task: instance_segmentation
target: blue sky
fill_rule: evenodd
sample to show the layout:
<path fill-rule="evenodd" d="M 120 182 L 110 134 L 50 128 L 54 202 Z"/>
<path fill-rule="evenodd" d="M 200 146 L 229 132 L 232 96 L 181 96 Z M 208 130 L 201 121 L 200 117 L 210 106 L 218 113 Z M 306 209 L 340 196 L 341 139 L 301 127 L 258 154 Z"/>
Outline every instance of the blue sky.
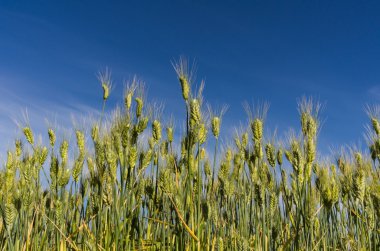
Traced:
<path fill-rule="evenodd" d="M 110 109 L 122 101 L 123 80 L 131 78 L 135 74 L 147 84 L 149 97 L 166 104 L 165 114 L 174 114 L 178 119 L 184 114 L 179 84 L 170 62 L 182 55 L 197 61 L 197 80 L 205 79 L 206 84 L 204 97 L 213 107 L 228 104 L 230 108 L 225 116 L 223 129 L 226 133 L 231 132 L 233 127 L 246 122 L 246 117 L 242 102 L 268 101 L 271 105 L 267 122 L 270 129 L 278 128 L 280 136 L 291 127 L 298 128 L 297 98 L 306 95 L 319 99 L 326 106 L 321 115 L 324 122 L 320 137 L 320 148 L 325 149 L 344 144 L 363 142 L 364 125 L 368 122 L 364 109 L 365 104 L 378 104 L 380 97 L 380 2 L 376 1 L 174 1 L 4 1 L 0 2 L 0 134 L 2 152 L 13 144 L 12 138 L 21 135 L 13 120 L 23 121 L 21 113 L 27 109 L 32 127 L 42 133 L 46 127 L 44 117 L 63 127 L 70 125 L 72 116 L 81 118 L 89 113 L 97 114 L 101 108 L 101 89 L 95 74 L 106 67 L 112 70 L 115 87 L 112 92 Z"/>

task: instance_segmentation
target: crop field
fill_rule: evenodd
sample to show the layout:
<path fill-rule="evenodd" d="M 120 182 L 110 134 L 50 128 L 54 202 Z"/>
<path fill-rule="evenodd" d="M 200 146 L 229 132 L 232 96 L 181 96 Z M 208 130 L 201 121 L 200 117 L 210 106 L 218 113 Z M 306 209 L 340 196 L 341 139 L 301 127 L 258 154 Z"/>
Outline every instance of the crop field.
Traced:
<path fill-rule="evenodd" d="M 99 81 L 102 88 L 102 115 L 88 128 L 73 126 L 71 139 L 57 133 L 54 127 L 47 128 L 42 141 L 38 141 L 33 129 L 27 124 L 22 125 L 23 138 L 15 139 L 15 144 L 7 153 L 6 163 L 2 163 L 0 174 L 0 250 L 380 250 L 380 107 L 372 106 L 367 108 L 368 120 L 367 140 L 368 150 L 363 152 L 354 147 L 342 147 L 334 156 L 319 156 L 318 136 L 321 126 L 319 111 L 321 106 L 310 98 L 301 98 L 298 105 L 300 130 L 281 140 L 265 136 L 275 134 L 266 130 L 267 103 L 246 109 L 249 123 L 232 135 L 220 135 L 224 114 L 228 112 L 226 106 L 216 111 L 208 106 L 202 96 L 203 85 L 197 85 L 185 60 L 181 59 L 173 64 L 178 78 L 178 88 L 173 88 L 183 99 L 183 115 L 172 120 L 162 121 L 163 108 L 151 103 L 144 92 L 144 85 L 135 78 L 125 86 L 122 108 L 115 109 L 111 117 L 105 112 L 112 90 L 110 73 L 99 74 Z M 221 137 L 231 139 L 232 145 L 221 144 Z"/>

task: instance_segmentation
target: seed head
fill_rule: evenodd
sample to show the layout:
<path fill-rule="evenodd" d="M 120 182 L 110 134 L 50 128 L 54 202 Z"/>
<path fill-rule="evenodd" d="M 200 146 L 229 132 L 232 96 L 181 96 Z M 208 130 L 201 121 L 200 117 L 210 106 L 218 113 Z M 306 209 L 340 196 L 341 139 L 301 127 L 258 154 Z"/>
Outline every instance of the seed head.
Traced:
<path fill-rule="evenodd" d="M 182 91 L 182 95 L 185 101 L 187 101 L 189 97 L 190 88 L 189 83 L 187 77 L 183 75 L 184 76 L 180 76 L 179 79 L 181 86 Z"/>
<path fill-rule="evenodd" d="M 310 117 L 309 121 L 308 122 L 308 133 L 310 136 L 311 137 L 315 137 L 317 133 L 317 129 L 318 125 L 316 119 L 314 117 Z"/>
<path fill-rule="evenodd" d="M 9 232 L 12 230 L 15 219 L 17 215 L 17 211 L 13 203 L 6 203 L 5 205 L 4 212 L 6 227 Z"/>
<path fill-rule="evenodd" d="M 263 157 L 263 151 L 261 143 L 260 142 L 254 145 L 254 149 L 255 157 L 256 157 L 261 160 Z"/>
<path fill-rule="evenodd" d="M 13 169 L 14 164 L 14 160 L 13 155 L 11 151 L 7 151 L 7 156 L 6 167 L 8 170 Z"/>
<path fill-rule="evenodd" d="M 216 116 L 212 118 L 212 132 L 215 138 L 218 138 L 219 137 L 220 129 L 220 118 Z"/>
<path fill-rule="evenodd" d="M 199 126 L 198 137 L 199 143 L 202 144 L 206 142 L 207 136 L 207 129 L 204 123 L 203 123 Z"/>
<path fill-rule="evenodd" d="M 303 135 L 306 135 L 307 133 L 307 126 L 308 122 L 309 114 L 305 112 L 304 111 L 301 115 L 301 126 Z"/>
<path fill-rule="evenodd" d="M 292 140 L 290 144 L 290 150 L 285 152 L 285 155 L 288 160 L 292 165 L 293 169 L 299 174 L 303 173 L 303 159 L 302 154 L 299 143 L 297 140 Z"/>
<path fill-rule="evenodd" d="M 233 153 L 231 149 L 232 148 L 228 148 L 225 154 L 225 157 L 226 161 L 231 162 L 233 158 Z"/>
<path fill-rule="evenodd" d="M 131 106 L 133 93 L 130 91 L 130 93 L 129 91 L 125 97 L 125 101 L 124 99 L 125 102 L 125 106 L 127 110 L 131 110 L 130 109 Z"/>
<path fill-rule="evenodd" d="M 166 128 L 167 138 L 170 143 L 173 142 L 173 127 L 168 127 Z"/>
<path fill-rule="evenodd" d="M 314 141 L 313 138 L 309 137 L 306 142 L 306 162 L 309 164 L 313 163 L 314 159 L 315 161 L 316 150 L 316 146 Z"/>
<path fill-rule="evenodd" d="M 193 99 L 190 104 L 190 125 L 192 128 L 197 125 L 198 125 L 201 119 L 201 114 L 200 107 L 199 103 L 197 99 Z"/>
<path fill-rule="evenodd" d="M 60 153 L 62 160 L 63 163 L 66 163 L 67 162 L 68 154 L 68 148 L 69 146 L 67 141 L 65 139 L 61 144 L 60 149 Z"/>
<path fill-rule="evenodd" d="M 162 157 L 165 158 L 169 156 L 167 156 L 168 154 L 168 148 L 169 146 L 168 141 L 163 141 L 160 146 L 160 152 Z"/>
<path fill-rule="evenodd" d="M 160 173 L 159 177 L 159 181 L 158 184 L 161 189 L 165 193 L 171 194 L 174 189 L 173 182 L 172 183 L 171 173 L 169 168 L 164 168 Z"/>
<path fill-rule="evenodd" d="M 233 163 L 234 161 L 234 166 L 238 168 L 240 168 L 241 164 L 241 154 L 235 154 L 234 156 Z"/>
<path fill-rule="evenodd" d="M 142 164 L 141 168 L 145 169 L 147 166 L 148 168 L 148 166 L 152 159 L 152 150 L 148 150 L 143 156 L 142 160 Z"/>
<path fill-rule="evenodd" d="M 78 158 L 75 162 L 73 170 L 73 174 L 72 175 L 75 182 L 78 182 L 79 176 L 81 174 L 84 162 L 84 159 L 80 158 Z"/>
<path fill-rule="evenodd" d="M 96 125 L 92 127 L 91 136 L 94 142 L 98 140 L 99 133 L 99 129 L 98 125 Z"/>
<path fill-rule="evenodd" d="M 248 138 L 248 132 L 245 132 L 242 136 L 242 147 L 245 148 L 246 148 L 248 144 L 248 140 L 249 136 Z"/>
<path fill-rule="evenodd" d="M 76 132 L 77 144 L 80 154 L 80 155 L 84 155 L 85 147 L 85 140 L 83 132 L 82 132 L 78 130 Z"/>
<path fill-rule="evenodd" d="M 143 105 L 143 101 L 140 97 L 136 97 L 138 98 L 135 98 L 136 104 L 136 117 L 139 118 L 141 116 L 142 112 Z"/>
<path fill-rule="evenodd" d="M 313 225 L 313 229 L 315 233 L 316 234 L 318 234 L 319 233 L 320 225 L 318 217 L 315 217 L 314 220 Z"/>
<path fill-rule="evenodd" d="M 105 101 L 108 99 L 111 87 L 112 87 L 111 78 L 111 74 L 109 70 L 107 68 L 104 72 L 100 73 L 99 72 L 98 78 L 101 84 L 103 91 L 103 100 Z"/>
<path fill-rule="evenodd" d="M 286 187 L 288 183 L 286 171 L 283 169 L 281 169 L 281 178 L 282 182 L 284 185 Z"/>
<path fill-rule="evenodd" d="M 320 111 L 322 105 L 318 102 L 313 101 L 312 97 L 308 98 L 304 97 L 298 101 L 299 110 L 301 118 L 301 124 L 302 132 L 305 137 L 316 137 L 317 130 L 319 125 L 318 124 L 318 115 Z"/>
<path fill-rule="evenodd" d="M 273 192 L 270 196 L 270 205 L 269 210 L 270 208 L 270 213 L 271 217 L 273 217 L 277 209 L 278 204 L 278 200 L 277 195 Z"/>
<path fill-rule="evenodd" d="M 200 159 L 204 160 L 202 159 L 204 159 L 206 155 L 206 151 L 204 147 L 202 147 L 200 153 Z"/>
<path fill-rule="evenodd" d="M 58 165 L 58 160 L 56 156 L 52 155 L 50 163 L 50 176 L 53 181 L 53 179 L 55 180 L 57 173 L 58 175 L 58 170 L 59 166 Z"/>
<path fill-rule="evenodd" d="M 92 158 L 90 157 L 88 157 L 87 160 L 87 165 L 91 176 L 93 176 L 95 173 L 95 164 Z"/>
<path fill-rule="evenodd" d="M 47 147 L 44 146 L 41 151 L 39 157 L 39 163 L 41 167 L 45 162 L 47 158 L 48 154 L 48 150 Z"/>
<path fill-rule="evenodd" d="M 310 114 L 306 112 L 303 112 L 301 115 L 301 125 L 302 131 L 304 136 L 311 137 L 315 137 L 317 132 L 317 126 L 315 118 Z"/>
<path fill-rule="evenodd" d="M 156 142 L 160 140 L 161 138 L 161 124 L 158 120 L 154 120 L 152 124 L 152 131 L 153 137 Z"/>
<path fill-rule="evenodd" d="M 15 148 L 16 148 L 15 152 L 17 157 L 20 157 L 22 153 L 22 144 L 21 140 L 17 139 L 15 142 Z"/>
<path fill-rule="evenodd" d="M 235 144 L 239 150 L 242 150 L 242 147 L 239 136 L 237 134 L 234 138 Z"/>
<path fill-rule="evenodd" d="M 137 159 L 137 151 L 136 147 L 132 147 L 131 149 L 130 147 L 129 153 L 128 164 L 130 168 L 131 168 L 135 167 Z"/>
<path fill-rule="evenodd" d="M 195 70 L 194 65 L 195 67 L 194 63 L 190 68 L 187 59 L 183 57 L 180 57 L 178 62 L 174 61 L 173 66 L 176 72 L 181 86 L 182 94 L 183 97 L 186 102 L 189 100 L 190 92 L 190 86 L 193 78 L 193 74 Z"/>
<path fill-rule="evenodd" d="M 252 131 L 255 144 L 261 142 L 263 134 L 263 121 L 261 119 L 257 118 L 255 119 L 254 119 L 251 125 L 251 129 Z"/>
<path fill-rule="evenodd" d="M 102 83 L 103 93 L 103 100 L 107 100 L 109 96 L 109 85 L 105 84 L 107 83 Z"/>
<path fill-rule="evenodd" d="M 366 188 L 365 179 L 365 174 L 363 168 L 359 168 L 356 173 L 354 177 L 354 193 L 355 197 L 357 200 L 362 202 L 364 198 L 365 192 L 365 186 Z"/>
<path fill-rule="evenodd" d="M 277 152 L 277 161 L 278 165 L 279 165 L 281 166 L 283 162 L 283 152 L 281 148 L 279 148 Z"/>
<path fill-rule="evenodd" d="M 126 148 L 128 144 L 129 140 L 129 134 L 130 124 L 126 122 L 125 121 L 122 125 L 121 132 L 121 143 L 123 148 Z"/>
<path fill-rule="evenodd" d="M 70 169 L 65 169 L 67 170 L 62 170 L 62 171 L 59 178 L 58 183 L 61 187 L 63 187 L 67 185 L 70 179 L 71 173 L 70 174 Z"/>
<path fill-rule="evenodd" d="M 155 145 L 155 142 L 153 138 L 154 137 L 150 137 L 148 140 L 149 149 L 152 150 L 153 149 Z"/>
<path fill-rule="evenodd" d="M 377 151 L 376 146 L 377 145 L 373 144 L 369 146 L 370 150 L 370 154 L 373 161 L 375 161 L 377 157 Z"/>
<path fill-rule="evenodd" d="M 34 138 L 33 133 L 29 126 L 23 128 L 23 132 L 28 142 L 32 145 L 34 144 Z"/>
<path fill-rule="evenodd" d="M 380 134 L 380 125 L 378 120 L 374 117 L 372 117 L 371 120 L 373 129 L 378 137 Z"/>
<path fill-rule="evenodd" d="M 211 174 L 211 169 L 209 161 L 206 161 L 204 165 L 204 171 L 206 176 L 210 176 Z"/>
<path fill-rule="evenodd" d="M 269 164 L 273 167 L 275 166 L 276 162 L 275 150 L 272 144 L 268 143 L 265 148 L 266 156 Z"/>
<path fill-rule="evenodd" d="M 48 130 L 48 134 L 51 147 L 54 147 L 56 139 L 55 132 L 54 133 L 53 129 L 49 128 Z"/>
<path fill-rule="evenodd" d="M 148 117 L 144 117 L 140 119 L 137 125 L 137 131 L 139 134 L 143 132 L 147 127 L 149 120 L 149 118 Z"/>
<path fill-rule="evenodd" d="M 221 237 L 219 237 L 218 242 L 218 250 L 224 250 L 224 245 L 223 238 Z"/>
<path fill-rule="evenodd" d="M 363 163 L 362 156 L 360 152 L 355 152 L 354 157 L 355 157 L 356 165 L 359 167 L 361 167 Z"/>

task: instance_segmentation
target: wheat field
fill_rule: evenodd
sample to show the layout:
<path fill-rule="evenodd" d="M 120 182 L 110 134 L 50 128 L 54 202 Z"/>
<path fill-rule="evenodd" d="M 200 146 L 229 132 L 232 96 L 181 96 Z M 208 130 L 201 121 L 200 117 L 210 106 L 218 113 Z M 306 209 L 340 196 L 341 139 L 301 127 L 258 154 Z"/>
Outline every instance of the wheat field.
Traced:
<path fill-rule="evenodd" d="M 319 155 L 317 146 L 320 127 L 319 104 L 308 97 L 301 99 L 298 106 L 301 130 L 281 140 L 271 137 L 265 126 L 268 106 L 263 104 L 247 111 L 250 124 L 233 135 L 220 135 L 226 107 L 216 110 L 206 106 L 202 96 L 203 84 L 195 91 L 192 73 L 185 60 L 181 59 L 173 65 L 178 78 L 178 94 L 183 96 L 183 116 L 175 119 L 184 123 L 183 127 L 170 121 L 161 121 L 162 109 L 147 100 L 143 85 L 136 78 L 129 82 L 123 95 L 123 108 L 115 110 L 113 117 L 106 116 L 105 108 L 111 92 L 111 77 L 108 73 L 100 75 L 99 79 L 103 92 L 102 116 L 89 128 L 71 128 L 75 134 L 75 141 L 56 134 L 56 128 L 48 128 L 44 136 L 46 144 L 38 143 L 31 127 L 26 124 L 21 129 L 25 137 L 15 140 L 15 146 L 7 152 L 7 159 L 0 172 L 0 250 L 380 250 L 380 109 L 374 106 L 367 109 L 370 125 L 367 132 L 368 154 L 353 147 L 343 147 L 331 158 Z M 219 141 L 220 137 L 230 137 L 234 143 L 226 146 Z"/>

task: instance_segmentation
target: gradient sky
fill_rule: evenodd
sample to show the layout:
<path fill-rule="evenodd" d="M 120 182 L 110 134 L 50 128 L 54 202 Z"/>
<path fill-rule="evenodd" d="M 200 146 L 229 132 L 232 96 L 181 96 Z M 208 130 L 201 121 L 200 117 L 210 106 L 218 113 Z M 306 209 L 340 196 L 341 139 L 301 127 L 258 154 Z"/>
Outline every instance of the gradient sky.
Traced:
<path fill-rule="evenodd" d="M 363 142 L 364 125 L 368 122 L 364 109 L 364 105 L 380 103 L 380 1 L 194 1 L 27 1 L 1 0 L 0 6 L 0 148 L 2 152 L 13 144 L 12 138 L 21 135 L 13 120 L 24 121 L 22 115 L 27 108 L 30 123 L 35 130 L 42 132 L 46 127 L 44 117 L 62 126 L 71 125 L 71 116 L 81 117 L 89 113 L 96 114 L 101 108 L 102 91 L 96 77 L 97 72 L 107 67 L 113 72 L 114 85 L 109 110 L 122 101 L 123 80 L 129 79 L 135 74 L 147 84 L 149 97 L 166 104 L 165 114 L 174 114 L 178 119 L 183 117 L 183 105 L 178 82 L 170 62 L 183 55 L 197 62 L 197 81 L 206 80 L 204 97 L 213 107 L 228 104 L 230 108 L 225 116 L 223 130 L 230 133 L 233 127 L 246 122 L 246 117 L 242 102 L 268 101 L 271 105 L 267 122 L 270 129 L 278 128 L 280 137 L 291 127 L 299 128 L 297 98 L 305 95 L 314 97 L 326 105 L 320 117 L 324 120 L 319 143 L 323 150 L 345 144 Z"/>

